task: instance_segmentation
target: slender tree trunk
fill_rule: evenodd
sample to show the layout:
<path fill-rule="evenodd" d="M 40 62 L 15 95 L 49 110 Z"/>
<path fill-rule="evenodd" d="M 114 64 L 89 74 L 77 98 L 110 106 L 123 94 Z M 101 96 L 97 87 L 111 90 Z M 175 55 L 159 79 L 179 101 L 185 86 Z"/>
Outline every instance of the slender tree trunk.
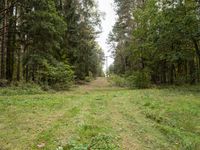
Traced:
<path fill-rule="evenodd" d="M 17 52 L 18 52 L 17 55 L 17 72 L 16 76 L 18 82 L 19 80 L 20 82 L 21 78 L 23 78 L 23 72 L 22 59 L 22 55 L 24 50 L 25 52 L 25 48 L 24 43 L 19 42 L 21 43 L 19 43 L 20 45 Z M 21 14 L 21 9 L 20 5 L 18 8 L 16 5 L 16 17 L 18 18 Z M 16 24 L 20 24 L 21 21 L 23 21 L 19 18 L 16 22 Z M 23 37 L 20 33 L 20 35 L 15 38 L 19 39 L 23 39 Z M 16 30 L 18 30 L 17 27 Z"/>
<path fill-rule="evenodd" d="M 173 84 L 174 84 L 174 71 L 175 67 L 174 64 L 172 64 L 170 70 L 170 83 Z"/>
<path fill-rule="evenodd" d="M 35 82 L 35 73 L 36 69 L 35 71 L 36 67 L 35 69 L 35 64 L 33 64 L 32 67 L 32 81 Z"/>
<path fill-rule="evenodd" d="M 5 9 L 4 13 L 3 26 L 2 42 L 1 45 L 2 43 L 1 48 L 1 79 L 4 79 L 5 77 L 5 58 L 6 44 L 6 36 L 7 28 L 6 30 L 7 22 L 7 12 Z M 4 0 L 4 7 L 6 10 L 7 6 L 7 0 Z"/>
<path fill-rule="evenodd" d="M 191 84 L 195 84 L 196 80 L 195 76 L 196 72 L 195 64 L 194 60 L 190 60 L 189 64 L 190 68 L 190 82 Z"/>
<path fill-rule="evenodd" d="M 162 74 L 163 78 L 162 76 L 163 81 L 162 81 L 165 85 L 167 81 L 166 70 L 166 60 L 163 60 L 163 65 Z"/>
<path fill-rule="evenodd" d="M 199 69 L 200 63 L 200 51 L 198 43 L 195 39 L 192 39 L 195 49 L 198 59 L 197 63 L 199 64 L 197 64 L 198 68 L 197 66 L 198 70 L 198 77 L 197 75 L 199 81 L 200 76 L 199 71 L 200 73 L 200 67 Z"/>
<path fill-rule="evenodd" d="M 185 78 L 187 83 L 188 81 L 188 62 L 186 60 L 184 63 L 185 76 L 187 76 Z"/>
<path fill-rule="evenodd" d="M 21 51 L 23 48 L 23 46 L 21 46 L 18 51 L 18 55 L 17 66 L 17 81 L 20 81 L 21 79 L 21 71 L 22 73 L 21 68 L 22 68 L 21 65 Z"/>
<path fill-rule="evenodd" d="M 60 5 L 59 3 L 60 7 L 61 12 L 63 8 L 62 0 L 60 0 Z"/>
<path fill-rule="evenodd" d="M 6 78 L 7 80 L 12 81 L 14 64 L 14 50 L 13 50 L 15 47 L 15 32 L 14 34 L 15 28 L 14 30 L 15 26 L 15 23 L 13 14 L 14 8 L 15 7 L 11 7 L 7 14 L 8 14 L 9 18 L 9 23 L 7 31 L 8 33 L 7 47 L 6 64 Z"/>
<path fill-rule="evenodd" d="M 124 55 L 123 59 L 124 67 L 124 73 L 126 73 L 127 69 L 126 57 Z"/>
<path fill-rule="evenodd" d="M 26 65 L 25 70 L 25 74 L 26 82 L 30 81 L 29 80 L 29 67 L 30 66 Z"/>
<path fill-rule="evenodd" d="M 144 61 L 145 61 L 143 57 L 141 57 L 141 69 L 143 70 L 145 67 Z"/>
<path fill-rule="evenodd" d="M 12 27 L 10 25 L 8 28 L 8 37 L 7 44 L 6 59 L 6 79 L 10 81 L 11 81 L 11 48 L 12 50 L 11 45 L 12 38 L 11 40 L 11 35 L 10 31 Z"/>

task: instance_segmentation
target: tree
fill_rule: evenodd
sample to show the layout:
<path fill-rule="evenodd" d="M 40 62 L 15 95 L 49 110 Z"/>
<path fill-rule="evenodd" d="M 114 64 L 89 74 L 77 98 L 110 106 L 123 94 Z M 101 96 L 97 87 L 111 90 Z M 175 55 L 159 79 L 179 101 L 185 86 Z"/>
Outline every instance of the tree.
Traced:
<path fill-rule="evenodd" d="M 159 1 L 155 0 L 148 0 L 150 1 L 145 1 L 133 8 L 133 21 L 131 29 L 132 33 L 126 38 L 125 36 L 124 40 L 130 39 L 126 46 L 122 48 L 124 56 L 127 56 L 126 60 L 126 64 L 129 64 L 128 71 L 124 70 L 121 71 L 122 74 L 127 74 L 131 75 L 133 71 L 134 72 L 139 71 L 143 72 L 144 70 L 148 71 L 151 75 L 151 81 L 156 84 L 160 83 L 164 84 L 168 83 L 172 84 L 189 83 L 195 83 L 199 81 L 199 74 L 200 76 L 199 67 L 199 30 L 200 24 L 198 14 L 199 6 L 196 1 L 178 1 L 178 2 L 163 0 Z M 120 55 L 119 50 L 119 44 L 118 42 L 115 52 L 116 54 Z M 124 63 L 122 62 L 118 62 L 117 56 L 115 60 L 119 65 Z M 121 26 L 117 31 L 124 29 Z"/>
<path fill-rule="evenodd" d="M 54 85 L 56 81 L 60 83 L 62 82 L 66 84 L 71 80 L 73 80 L 73 73 L 74 71 L 77 79 L 84 79 L 91 74 L 95 77 L 98 73 L 101 66 L 102 68 L 102 62 L 100 56 L 101 51 L 95 41 L 97 34 L 97 28 L 100 24 L 100 17 L 95 0 L 85 0 L 81 1 L 75 0 L 24 0 L 17 1 L 11 0 L 10 1 L 2 0 L 3 5 L 0 6 L 0 17 L 1 36 L 0 40 L 1 44 L 1 79 L 7 79 L 10 83 L 13 82 L 23 80 L 34 82 L 40 84 Z M 60 80 L 61 75 L 67 82 Z"/>
<path fill-rule="evenodd" d="M 95 1 L 91 0 L 85 0 L 81 2 L 79 1 L 66 1 L 64 6 L 66 9 L 64 10 L 70 10 L 65 13 L 65 20 L 70 20 L 68 23 L 68 27 L 66 33 L 66 40 L 65 44 L 67 48 L 66 51 L 66 55 L 71 65 L 74 66 L 75 70 L 75 74 L 77 79 L 85 79 L 86 76 L 89 76 L 90 71 L 95 77 L 96 72 L 92 69 L 90 69 L 94 67 L 92 63 L 91 63 L 96 56 L 97 58 L 97 44 L 95 40 L 97 34 L 96 29 L 96 27 L 100 26 L 100 18 Z"/>
<path fill-rule="evenodd" d="M 5 0 L 1 3 L 3 4 L 1 10 L 4 10 L 2 11 L 1 12 L 1 19 L 2 25 L 1 32 L 2 30 L 1 37 L 2 35 L 1 41 L 2 39 L 1 44 L 1 78 L 2 80 L 5 76 L 5 59 L 6 43 L 6 34 L 7 30 L 6 32 L 7 26 L 7 6 L 8 8 L 7 4 L 7 0 Z"/>

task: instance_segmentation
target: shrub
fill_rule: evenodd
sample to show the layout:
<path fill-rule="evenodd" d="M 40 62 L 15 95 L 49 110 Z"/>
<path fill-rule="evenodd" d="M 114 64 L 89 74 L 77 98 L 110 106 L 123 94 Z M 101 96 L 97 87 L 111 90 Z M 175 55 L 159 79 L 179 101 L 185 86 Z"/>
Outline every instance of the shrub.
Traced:
<path fill-rule="evenodd" d="M 44 64 L 45 69 L 44 70 L 42 73 L 42 84 L 45 85 L 52 87 L 54 89 L 58 90 L 63 89 L 67 89 L 72 85 L 74 76 L 74 73 L 70 66 L 70 65 L 60 62 L 59 62 L 55 65 L 51 65 L 47 63 Z"/>
<path fill-rule="evenodd" d="M 137 71 L 135 72 L 131 75 L 126 78 L 128 86 L 131 88 L 135 88 L 133 87 L 140 88 L 148 88 L 150 85 L 150 75 L 148 71 L 144 70 L 145 71 Z"/>
<path fill-rule="evenodd" d="M 174 84 L 178 86 L 183 85 L 186 83 L 190 83 L 190 76 L 186 75 L 181 75 L 177 76 L 174 82 Z"/>
<path fill-rule="evenodd" d="M 2 80 L 1 78 L 0 83 L 0 87 L 7 87 L 9 84 L 10 83 L 6 80 Z"/>
<path fill-rule="evenodd" d="M 114 74 L 109 76 L 109 81 L 111 84 L 112 85 L 122 87 L 127 87 L 127 82 L 125 78 L 121 76 L 115 75 Z"/>
<path fill-rule="evenodd" d="M 133 73 L 126 76 L 126 77 L 115 75 L 110 75 L 109 80 L 109 81 L 112 85 L 121 87 L 138 88 L 148 88 L 150 85 L 150 75 L 148 71 L 144 70 L 145 71 L 137 71 Z"/>
<path fill-rule="evenodd" d="M 91 82 L 92 79 L 88 76 L 86 77 L 85 78 L 86 83 L 87 82 Z"/>
<path fill-rule="evenodd" d="M 25 95 L 40 94 L 44 93 L 44 92 L 39 85 L 32 83 L 16 82 L 11 84 L 10 85 L 10 86 L 5 88 L 1 88 L 0 91 L 0 96 L 4 96 L 4 95 L 8 96 L 13 95 Z"/>
<path fill-rule="evenodd" d="M 86 82 L 91 82 L 94 78 L 92 72 L 89 72 L 89 76 L 86 76 L 85 79 Z"/>

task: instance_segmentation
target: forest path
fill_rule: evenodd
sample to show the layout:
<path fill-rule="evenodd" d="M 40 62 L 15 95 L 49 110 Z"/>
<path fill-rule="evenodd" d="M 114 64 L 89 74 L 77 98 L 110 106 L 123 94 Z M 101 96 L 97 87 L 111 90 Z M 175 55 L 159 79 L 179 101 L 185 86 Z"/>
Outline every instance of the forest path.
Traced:
<path fill-rule="evenodd" d="M 95 90 L 102 90 L 111 89 L 114 87 L 111 87 L 109 82 L 108 81 L 106 77 L 98 77 L 98 78 L 90 82 L 83 85 L 79 86 L 79 90 L 84 90 L 88 91 Z"/>

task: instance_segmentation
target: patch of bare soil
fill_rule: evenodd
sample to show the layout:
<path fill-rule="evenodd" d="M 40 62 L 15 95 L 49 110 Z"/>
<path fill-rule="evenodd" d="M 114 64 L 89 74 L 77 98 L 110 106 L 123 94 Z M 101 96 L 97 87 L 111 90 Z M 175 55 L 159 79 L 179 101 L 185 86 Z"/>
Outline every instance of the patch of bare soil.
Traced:
<path fill-rule="evenodd" d="M 103 89 L 110 88 L 110 85 L 108 81 L 107 82 L 107 78 L 103 77 L 101 77 L 97 78 L 97 79 L 92 81 L 89 83 L 82 85 L 81 84 L 79 88 L 82 90 L 91 91 L 89 90 L 93 90 L 96 89 L 94 90 L 101 89 L 99 90 Z"/>

